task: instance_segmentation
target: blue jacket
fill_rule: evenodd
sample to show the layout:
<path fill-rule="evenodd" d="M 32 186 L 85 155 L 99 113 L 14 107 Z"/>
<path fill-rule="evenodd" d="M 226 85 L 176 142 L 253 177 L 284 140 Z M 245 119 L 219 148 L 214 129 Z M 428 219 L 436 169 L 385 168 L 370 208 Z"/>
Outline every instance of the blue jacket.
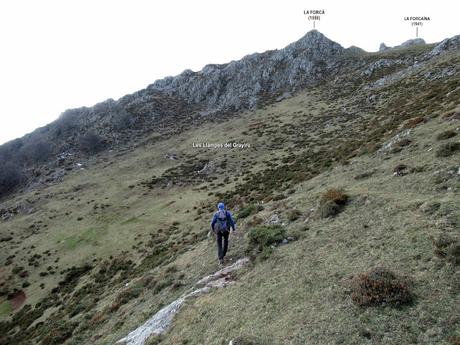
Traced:
<path fill-rule="evenodd" d="M 226 210 L 225 209 L 227 219 L 229 226 L 230 229 L 231 227 L 234 231 L 235 229 L 235 224 L 230 212 Z M 217 220 L 218 214 L 219 211 L 216 211 L 213 216 L 211 223 L 211 228 L 214 232 L 214 226 Z"/>

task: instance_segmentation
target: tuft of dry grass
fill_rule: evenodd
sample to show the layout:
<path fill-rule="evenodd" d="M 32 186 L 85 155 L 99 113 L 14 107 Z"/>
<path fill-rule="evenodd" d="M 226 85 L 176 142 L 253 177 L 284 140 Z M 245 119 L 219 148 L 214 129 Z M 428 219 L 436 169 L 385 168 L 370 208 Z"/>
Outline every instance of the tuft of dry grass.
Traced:
<path fill-rule="evenodd" d="M 323 204 L 329 202 L 333 202 L 337 204 L 338 205 L 345 205 L 348 200 L 348 196 L 342 191 L 334 188 L 332 188 L 328 190 L 321 196 L 320 203 Z"/>
<path fill-rule="evenodd" d="M 343 191 L 333 188 L 332 188 L 323 193 L 319 202 L 319 206 L 317 214 L 320 218 L 325 218 L 334 216 L 341 212 L 344 206 L 348 202 L 348 197 Z"/>

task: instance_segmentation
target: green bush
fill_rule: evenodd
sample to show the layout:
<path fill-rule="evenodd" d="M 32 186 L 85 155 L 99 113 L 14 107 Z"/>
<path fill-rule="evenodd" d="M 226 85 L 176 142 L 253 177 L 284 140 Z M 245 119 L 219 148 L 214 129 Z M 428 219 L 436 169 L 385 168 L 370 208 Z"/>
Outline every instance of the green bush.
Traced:
<path fill-rule="evenodd" d="M 249 230 L 248 235 L 249 242 L 248 245 L 248 250 L 251 251 L 256 249 L 260 252 L 266 247 L 268 247 L 273 244 L 280 243 L 285 237 L 285 232 L 284 228 L 279 225 L 271 225 L 269 226 L 261 226 L 255 227 Z"/>
<path fill-rule="evenodd" d="M 237 218 L 240 219 L 245 218 L 252 214 L 255 210 L 256 208 L 254 204 L 251 204 L 241 209 L 238 214 Z"/>

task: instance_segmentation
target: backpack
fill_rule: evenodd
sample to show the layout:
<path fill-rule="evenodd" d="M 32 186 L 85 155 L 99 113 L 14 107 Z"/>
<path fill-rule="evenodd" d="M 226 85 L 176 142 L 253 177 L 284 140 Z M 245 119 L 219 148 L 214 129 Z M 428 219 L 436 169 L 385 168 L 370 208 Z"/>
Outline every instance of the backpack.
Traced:
<path fill-rule="evenodd" d="M 215 232 L 223 232 L 228 231 L 229 227 L 227 221 L 227 211 L 225 210 L 221 211 L 218 211 L 217 214 L 217 219 L 215 224 L 214 227 Z"/>

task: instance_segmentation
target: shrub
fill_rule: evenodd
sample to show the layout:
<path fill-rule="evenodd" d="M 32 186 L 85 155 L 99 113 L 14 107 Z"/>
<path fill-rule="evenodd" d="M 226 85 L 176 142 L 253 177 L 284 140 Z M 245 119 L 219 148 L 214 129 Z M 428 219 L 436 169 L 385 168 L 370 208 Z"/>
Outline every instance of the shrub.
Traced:
<path fill-rule="evenodd" d="M 450 336 L 448 339 L 451 345 L 460 345 L 460 337 L 458 336 Z"/>
<path fill-rule="evenodd" d="M 135 121 L 135 120 L 129 113 L 125 112 L 124 112 L 115 117 L 114 120 L 113 125 L 114 129 L 118 131 L 122 131 L 131 128 Z"/>
<path fill-rule="evenodd" d="M 297 220 L 302 215 L 300 211 L 296 209 L 293 209 L 288 212 L 288 220 L 292 222 L 293 221 Z"/>
<path fill-rule="evenodd" d="M 148 338 L 147 339 L 145 345 L 157 345 L 161 343 L 164 339 L 164 336 L 160 334 L 156 334 L 154 333 Z"/>
<path fill-rule="evenodd" d="M 332 201 L 328 201 L 320 205 L 318 209 L 318 216 L 321 218 L 326 218 L 334 216 L 341 212 L 341 206 Z"/>
<path fill-rule="evenodd" d="M 19 156 L 21 161 L 27 164 L 32 164 L 47 161 L 50 157 L 52 153 L 52 149 L 53 145 L 50 141 L 42 139 L 38 139 L 40 140 L 30 142 L 21 147 L 19 152 Z"/>
<path fill-rule="evenodd" d="M 262 218 L 255 216 L 247 222 L 247 226 L 249 227 L 253 227 L 262 223 L 263 222 Z"/>
<path fill-rule="evenodd" d="M 417 125 L 426 121 L 426 120 L 423 116 L 419 116 L 417 117 L 416 117 L 409 119 L 404 123 L 403 128 L 404 129 L 414 128 Z"/>
<path fill-rule="evenodd" d="M 92 132 L 89 132 L 79 138 L 79 149 L 83 152 L 89 154 L 94 154 L 102 150 L 105 146 L 105 142 L 103 138 Z"/>
<path fill-rule="evenodd" d="M 256 208 L 254 204 L 251 204 L 241 209 L 238 214 L 238 219 L 245 218 L 252 214 L 255 210 Z"/>
<path fill-rule="evenodd" d="M 67 110 L 61 114 L 59 118 L 55 121 L 55 130 L 57 136 L 61 136 L 67 134 L 71 131 L 77 129 L 79 126 L 79 119 L 82 115 L 82 111 L 79 109 L 70 109 L 72 110 Z"/>
<path fill-rule="evenodd" d="M 329 217 L 334 216 L 341 212 L 341 211 L 348 200 L 348 196 L 346 194 L 339 190 L 333 188 L 328 190 L 321 196 L 319 206 L 317 213 L 320 218 L 325 218 Z"/>
<path fill-rule="evenodd" d="M 278 194 L 274 196 L 273 196 L 272 200 L 274 201 L 278 201 L 283 199 L 287 197 L 285 195 L 281 193 L 282 194 Z"/>
<path fill-rule="evenodd" d="M 457 134 L 458 133 L 450 129 L 449 130 L 439 133 L 436 137 L 437 140 L 444 140 L 452 138 L 456 136 Z"/>
<path fill-rule="evenodd" d="M 321 196 L 320 203 L 334 202 L 338 205 L 345 205 L 348 199 L 348 196 L 338 189 L 333 188 L 328 190 Z"/>
<path fill-rule="evenodd" d="M 0 197 L 6 195 L 11 192 L 22 182 L 23 176 L 21 170 L 17 166 L 7 163 L 0 170 Z"/>
<path fill-rule="evenodd" d="M 351 298 L 358 306 L 372 306 L 387 305 L 396 307 L 411 303 L 413 299 L 413 297 L 409 290 L 407 282 L 397 276 L 392 272 L 384 268 L 378 267 L 364 273 L 362 273 L 355 277 L 353 282 Z"/>
<path fill-rule="evenodd" d="M 359 174 L 355 176 L 354 177 L 355 180 L 359 180 L 368 178 L 372 176 L 375 172 L 374 170 L 369 170 L 371 171 L 366 171 Z"/>
<path fill-rule="evenodd" d="M 453 264 L 454 265 L 460 265 L 460 242 L 456 241 L 458 242 L 452 244 L 447 250 L 447 261 Z"/>
<path fill-rule="evenodd" d="M 265 248 L 263 247 L 268 247 L 273 244 L 280 243 L 285 237 L 285 230 L 279 225 L 272 225 L 268 226 L 261 226 L 255 227 L 249 230 L 248 235 L 249 242 L 248 245 L 248 252 L 256 249 L 260 252 Z"/>
<path fill-rule="evenodd" d="M 460 265 L 460 240 L 456 239 L 445 234 L 441 234 L 436 238 L 429 236 L 432 242 L 433 250 L 434 254 L 438 257 L 446 260 L 454 265 Z"/>
<path fill-rule="evenodd" d="M 411 140 L 407 138 L 404 138 L 394 143 L 389 151 L 391 153 L 395 153 L 399 152 L 405 147 L 411 144 L 412 142 Z"/>
<path fill-rule="evenodd" d="M 452 130 L 448 130 L 443 132 L 442 132 L 437 135 L 436 139 L 439 140 L 444 140 L 449 139 L 457 135 L 458 134 L 454 131 Z"/>
<path fill-rule="evenodd" d="M 450 156 L 459 151 L 460 151 L 460 143 L 458 142 L 449 142 L 440 146 L 437 151 L 436 154 L 437 157 L 446 157 Z"/>

